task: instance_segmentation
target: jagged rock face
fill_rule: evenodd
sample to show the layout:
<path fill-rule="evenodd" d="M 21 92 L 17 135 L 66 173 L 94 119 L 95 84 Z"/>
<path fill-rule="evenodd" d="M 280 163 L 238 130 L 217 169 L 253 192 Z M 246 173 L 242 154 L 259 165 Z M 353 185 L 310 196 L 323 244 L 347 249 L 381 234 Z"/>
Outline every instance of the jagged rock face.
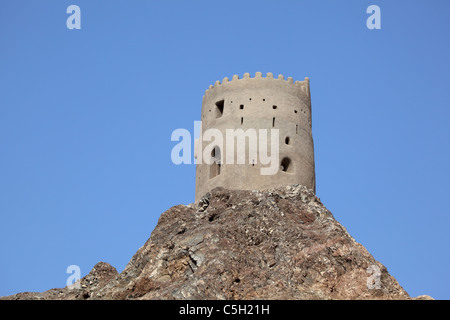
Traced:
<path fill-rule="evenodd" d="M 150 238 L 136 253 L 121 274 L 117 274 L 114 268 L 104 263 L 97 264 L 91 273 L 81 280 L 82 288 L 77 290 L 53 289 L 40 294 L 24 293 L 7 297 L 11 299 L 411 299 L 381 263 L 377 262 L 364 247 L 355 241 L 324 206 L 312 191 L 300 186 L 287 187 L 261 191 L 232 191 L 221 188 L 216 188 L 196 203 L 187 206 L 181 205 L 173 207 L 162 214 Z M 381 270 L 380 289 L 368 289 L 369 267 Z"/>

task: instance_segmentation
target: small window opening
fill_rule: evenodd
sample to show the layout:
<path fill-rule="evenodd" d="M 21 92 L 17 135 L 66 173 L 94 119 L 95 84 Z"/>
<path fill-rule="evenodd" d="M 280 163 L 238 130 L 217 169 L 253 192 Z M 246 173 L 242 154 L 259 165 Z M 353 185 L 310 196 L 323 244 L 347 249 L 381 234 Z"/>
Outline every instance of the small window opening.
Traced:
<path fill-rule="evenodd" d="M 223 115 L 224 107 L 224 100 L 221 100 L 215 103 L 216 107 L 216 118 L 218 118 L 222 116 Z"/>
<path fill-rule="evenodd" d="M 244 109 L 244 105 L 242 103 L 240 106 L 240 110 L 243 110 Z"/>
<path fill-rule="evenodd" d="M 221 168 L 221 164 L 219 163 L 212 163 L 214 164 L 210 165 L 210 179 L 211 179 L 219 175 L 220 175 Z"/>
<path fill-rule="evenodd" d="M 243 117 L 241 117 L 241 126 L 243 123 Z"/>
<path fill-rule="evenodd" d="M 277 106 L 275 105 L 273 105 L 273 109 L 277 109 Z"/>
<path fill-rule="evenodd" d="M 296 126 L 296 134 L 298 134 L 298 123 Z"/>
<path fill-rule="evenodd" d="M 272 126 L 273 128 L 275 125 L 275 117 L 273 117 Z"/>
<path fill-rule="evenodd" d="M 297 110 L 294 110 L 294 113 L 297 113 Z"/>
<path fill-rule="evenodd" d="M 263 98 L 263 101 L 265 101 L 265 98 Z"/>
<path fill-rule="evenodd" d="M 216 177 L 214 176 L 220 175 L 221 169 L 221 155 L 220 150 L 218 146 L 215 146 L 211 152 L 211 157 L 212 157 L 214 162 L 210 165 L 210 179 Z"/>
<path fill-rule="evenodd" d="M 292 170 L 291 160 L 288 158 L 286 157 L 282 159 L 280 167 L 280 170 L 284 172 L 291 172 Z"/>
<path fill-rule="evenodd" d="M 287 137 L 285 139 L 285 144 L 288 145 L 290 144 L 290 139 L 291 138 Z"/>

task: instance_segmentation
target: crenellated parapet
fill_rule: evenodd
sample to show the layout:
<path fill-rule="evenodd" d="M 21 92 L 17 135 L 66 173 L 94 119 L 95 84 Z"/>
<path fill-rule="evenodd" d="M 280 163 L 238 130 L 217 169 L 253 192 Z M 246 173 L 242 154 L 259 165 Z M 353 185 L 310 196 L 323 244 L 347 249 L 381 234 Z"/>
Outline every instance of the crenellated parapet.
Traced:
<path fill-rule="evenodd" d="M 217 80 L 214 85 L 210 85 L 208 89 L 205 92 L 205 96 L 215 91 L 220 90 L 224 88 L 244 86 L 250 83 L 255 82 L 266 82 L 268 85 L 283 88 L 281 89 L 290 91 L 294 94 L 299 95 L 299 92 L 309 98 L 310 93 L 309 86 L 309 78 L 307 77 L 302 81 L 296 81 L 291 77 L 285 78 L 281 73 L 275 78 L 272 72 L 267 72 L 264 78 L 261 72 L 256 72 L 254 77 L 252 78 L 249 73 L 244 73 L 243 77 L 241 78 L 236 74 L 232 76 L 231 81 L 228 77 L 224 77 L 222 81 Z"/>

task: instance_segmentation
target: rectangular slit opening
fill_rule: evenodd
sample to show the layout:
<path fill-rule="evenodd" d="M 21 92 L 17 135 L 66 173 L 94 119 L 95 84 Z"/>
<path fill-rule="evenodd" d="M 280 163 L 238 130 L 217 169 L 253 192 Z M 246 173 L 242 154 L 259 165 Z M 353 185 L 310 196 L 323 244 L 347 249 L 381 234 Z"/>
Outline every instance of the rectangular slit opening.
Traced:
<path fill-rule="evenodd" d="M 209 178 L 211 179 L 219 175 L 220 175 L 221 171 L 221 164 L 216 162 L 211 165 L 210 166 Z"/>
<path fill-rule="evenodd" d="M 216 118 L 218 118 L 222 116 L 223 115 L 224 107 L 224 100 L 221 100 L 215 103 L 216 109 Z"/>

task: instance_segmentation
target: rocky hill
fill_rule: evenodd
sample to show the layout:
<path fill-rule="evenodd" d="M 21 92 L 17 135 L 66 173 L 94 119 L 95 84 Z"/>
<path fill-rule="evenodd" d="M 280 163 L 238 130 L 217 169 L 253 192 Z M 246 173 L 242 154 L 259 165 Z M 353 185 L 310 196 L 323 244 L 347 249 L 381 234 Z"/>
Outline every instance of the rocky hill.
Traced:
<path fill-rule="evenodd" d="M 89 274 L 81 279 L 81 289 L 53 289 L 40 293 L 19 293 L 2 299 L 236 299 L 411 299 L 409 295 L 389 273 L 383 265 L 374 259 L 362 245 L 356 242 L 311 191 L 301 186 L 295 185 L 281 188 L 259 191 L 232 191 L 216 187 L 196 204 L 175 206 L 163 213 L 149 239 L 135 254 L 121 274 L 107 263 L 99 262 Z M 428 299 L 427 295 L 415 299 Z M 380 276 L 377 280 L 377 269 Z"/>

